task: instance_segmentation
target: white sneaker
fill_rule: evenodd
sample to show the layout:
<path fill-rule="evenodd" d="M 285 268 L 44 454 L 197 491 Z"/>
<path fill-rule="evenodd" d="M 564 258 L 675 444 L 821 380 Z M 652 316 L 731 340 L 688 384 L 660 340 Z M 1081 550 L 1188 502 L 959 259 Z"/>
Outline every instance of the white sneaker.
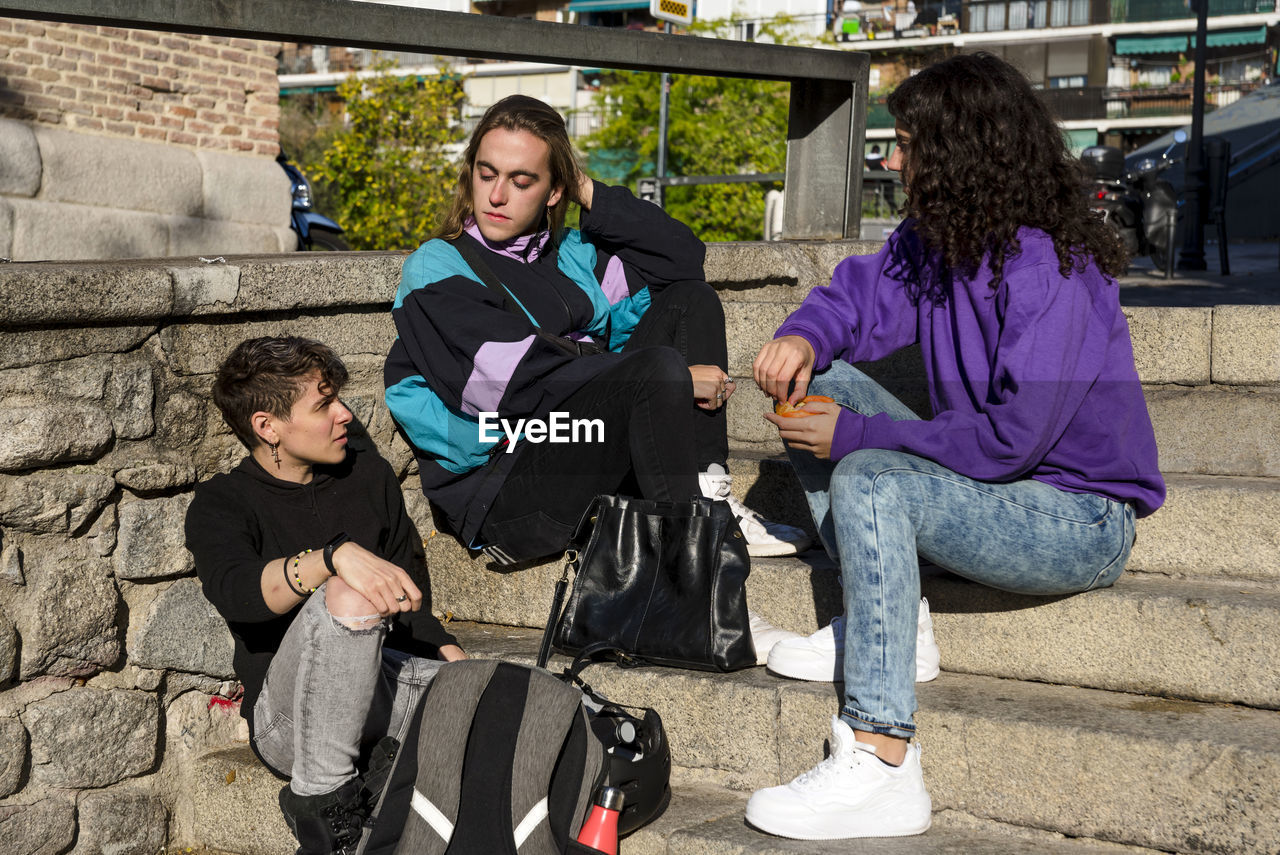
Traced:
<path fill-rule="evenodd" d="M 852 729 L 837 716 L 832 716 L 831 756 L 789 783 L 754 792 L 746 807 L 746 821 L 759 830 L 782 837 L 813 840 L 904 836 L 924 833 L 931 825 L 931 800 L 924 786 L 918 745 L 908 743 L 905 761 L 897 768 L 879 761 L 872 746 L 856 741 Z"/>
<path fill-rule="evenodd" d="M 732 476 L 724 472 L 718 464 L 713 464 L 707 473 L 699 473 L 699 483 L 702 493 L 706 498 L 727 501 L 746 539 L 749 555 L 757 557 L 768 557 L 794 555 L 808 548 L 811 541 L 804 531 L 793 526 L 766 520 L 736 499 L 731 492 Z"/>
<path fill-rule="evenodd" d="M 916 648 L 916 682 L 928 682 L 937 678 L 940 672 L 940 650 L 935 638 L 927 599 L 922 597 L 918 617 Z"/>
<path fill-rule="evenodd" d="M 748 611 L 750 632 L 757 656 L 757 665 L 764 665 L 771 650 L 778 643 L 785 640 L 803 639 L 803 637 L 797 633 L 776 627 L 754 612 Z"/>
<path fill-rule="evenodd" d="M 768 656 L 767 664 L 768 670 L 778 675 L 803 680 L 825 682 L 842 681 L 844 665 L 844 617 L 838 615 L 829 625 L 809 636 L 780 642 L 774 645 Z M 916 682 L 933 681 L 940 673 L 940 651 L 935 639 L 927 600 L 922 598 L 919 610 L 916 645 Z"/>

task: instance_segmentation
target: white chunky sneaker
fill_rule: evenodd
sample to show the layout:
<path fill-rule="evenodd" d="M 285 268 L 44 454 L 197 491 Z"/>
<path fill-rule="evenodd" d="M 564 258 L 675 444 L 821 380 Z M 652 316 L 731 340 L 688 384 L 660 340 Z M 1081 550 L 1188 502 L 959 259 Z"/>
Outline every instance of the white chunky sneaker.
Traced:
<path fill-rule="evenodd" d="M 757 665 L 764 665 L 771 649 L 778 643 L 785 640 L 792 640 L 804 638 L 797 633 L 776 627 L 754 612 L 748 611 L 750 632 L 757 656 Z"/>
<path fill-rule="evenodd" d="M 757 829 L 781 837 L 814 840 L 920 835 L 931 825 L 931 801 L 923 782 L 919 748 L 913 743 L 908 744 L 906 758 L 900 767 L 889 766 L 878 759 L 873 746 L 856 741 L 852 729 L 836 715 L 832 717 L 831 756 L 787 784 L 755 791 L 746 807 L 746 821 Z"/>
<path fill-rule="evenodd" d="M 838 616 L 829 625 L 809 636 L 782 641 L 774 645 L 766 663 L 769 671 L 782 676 L 809 681 L 830 682 L 843 680 L 844 656 L 844 617 Z M 935 639 L 927 600 L 922 597 L 918 615 L 916 650 L 916 682 L 933 681 L 940 673 L 940 651 Z"/>
<path fill-rule="evenodd" d="M 928 682 L 936 679 L 940 672 L 940 651 L 935 638 L 927 599 L 922 597 L 918 615 L 916 650 L 916 682 Z"/>
<path fill-rule="evenodd" d="M 699 473 L 699 483 L 703 496 L 710 499 L 726 501 L 737 518 L 747 544 L 749 556 L 768 557 L 794 555 L 808 548 L 811 539 L 801 529 L 788 525 L 766 520 L 740 502 L 731 493 L 732 477 L 717 464 L 713 464 L 707 472 Z"/>

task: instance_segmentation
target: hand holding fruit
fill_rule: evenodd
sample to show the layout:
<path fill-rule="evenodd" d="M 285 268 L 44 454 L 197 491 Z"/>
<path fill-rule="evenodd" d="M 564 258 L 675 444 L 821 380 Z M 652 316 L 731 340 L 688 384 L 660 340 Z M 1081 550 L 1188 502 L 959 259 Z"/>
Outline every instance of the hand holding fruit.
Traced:
<path fill-rule="evenodd" d="M 830 459 L 831 447 L 837 421 L 842 408 L 826 395 L 807 396 L 794 406 L 784 401 L 776 402 L 774 413 L 765 413 L 764 418 L 778 427 L 780 437 L 793 449 L 808 451 L 821 459 Z"/>

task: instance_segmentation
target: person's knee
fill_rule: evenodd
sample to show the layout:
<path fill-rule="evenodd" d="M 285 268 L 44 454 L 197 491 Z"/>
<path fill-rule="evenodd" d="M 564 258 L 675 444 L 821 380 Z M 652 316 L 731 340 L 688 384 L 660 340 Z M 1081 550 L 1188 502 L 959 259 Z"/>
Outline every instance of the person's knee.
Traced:
<path fill-rule="evenodd" d="M 689 315 L 718 321 L 723 324 L 724 314 L 723 305 L 717 292 L 707 282 L 699 280 L 681 280 L 665 287 L 671 301 L 684 305 Z"/>
<path fill-rule="evenodd" d="M 628 360 L 634 360 L 633 375 L 637 381 L 637 393 L 649 398 L 657 398 L 683 404 L 692 399 L 692 380 L 689 368 L 681 354 L 674 348 L 663 346 L 655 346 L 641 349 L 633 353 Z"/>
<path fill-rule="evenodd" d="M 377 628 L 382 619 L 376 609 L 368 600 L 340 578 L 334 577 L 325 582 L 325 605 L 334 621 L 348 629 L 360 631 Z"/>
<path fill-rule="evenodd" d="M 847 455 L 838 462 L 832 475 L 829 491 L 833 507 L 848 508 L 857 503 L 868 503 L 873 505 L 880 502 L 891 501 L 897 497 L 899 482 L 896 473 L 903 471 L 907 455 L 900 452 L 877 449 L 860 449 Z"/>
<path fill-rule="evenodd" d="M 844 397 L 845 390 L 850 383 L 866 380 L 866 376 L 843 360 L 834 360 L 827 369 L 812 376 L 807 393 L 809 395 L 823 395 L 838 400 Z"/>

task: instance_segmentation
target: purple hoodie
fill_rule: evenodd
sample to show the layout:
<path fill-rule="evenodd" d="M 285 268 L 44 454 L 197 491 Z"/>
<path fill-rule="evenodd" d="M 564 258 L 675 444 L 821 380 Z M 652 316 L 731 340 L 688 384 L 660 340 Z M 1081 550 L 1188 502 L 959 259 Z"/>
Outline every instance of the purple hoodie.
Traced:
<path fill-rule="evenodd" d="M 1021 253 L 1005 262 L 1002 283 L 992 290 L 990 269 L 985 262 L 970 279 L 956 275 L 940 299 L 921 287 L 924 250 L 907 219 L 875 255 L 851 256 L 837 266 L 829 287 L 814 289 L 774 336 L 801 335 L 813 345 L 818 372 L 837 359 L 853 362 L 873 361 L 920 342 L 934 417 L 923 421 L 895 421 L 883 414 L 867 417 L 845 408 L 838 419 L 830 454 L 835 461 L 857 449 L 874 448 L 912 453 L 979 481 L 1004 482 L 1030 477 L 1070 492 L 1091 493 L 1134 504 L 1140 517 L 1154 512 L 1164 502 L 1165 486 L 1159 471 L 1154 433 L 1134 363 L 1127 321 L 1120 310 L 1118 286 L 1092 263 L 1063 278 L 1052 241 L 1044 231 L 1024 227 L 1018 231 Z"/>

